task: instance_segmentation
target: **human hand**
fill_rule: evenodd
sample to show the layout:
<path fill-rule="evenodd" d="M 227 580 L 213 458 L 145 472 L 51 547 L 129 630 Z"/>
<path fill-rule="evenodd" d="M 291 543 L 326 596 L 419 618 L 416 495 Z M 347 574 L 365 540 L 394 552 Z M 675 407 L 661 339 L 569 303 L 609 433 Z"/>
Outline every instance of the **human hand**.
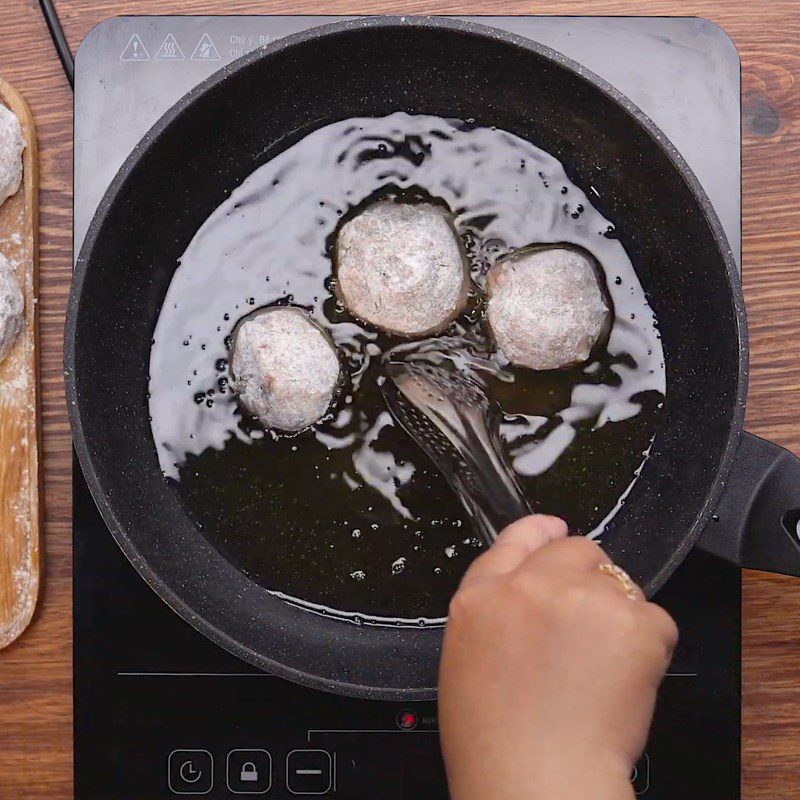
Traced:
<path fill-rule="evenodd" d="M 622 583 L 600 570 L 610 560 L 596 543 L 581 537 L 567 537 L 567 525 L 556 517 L 530 516 L 504 529 L 491 549 L 473 563 L 451 603 L 440 671 L 439 713 L 442 745 L 453 800 L 626 800 L 633 797 L 630 774 L 645 745 L 659 687 L 677 642 L 677 627 L 665 611 L 646 601 L 637 587 L 630 598 Z"/>

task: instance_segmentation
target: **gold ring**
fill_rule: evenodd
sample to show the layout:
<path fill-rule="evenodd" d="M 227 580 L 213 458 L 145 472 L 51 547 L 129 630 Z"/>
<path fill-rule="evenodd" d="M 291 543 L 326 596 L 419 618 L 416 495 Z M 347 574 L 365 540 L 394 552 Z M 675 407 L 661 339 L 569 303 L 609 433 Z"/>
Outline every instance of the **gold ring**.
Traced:
<path fill-rule="evenodd" d="M 641 591 L 637 585 L 623 569 L 615 564 L 611 563 L 600 563 L 599 568 L 602 573 L 611 577 L 618 581 L 630 599 L 635 600 L 641 596 Z"/>

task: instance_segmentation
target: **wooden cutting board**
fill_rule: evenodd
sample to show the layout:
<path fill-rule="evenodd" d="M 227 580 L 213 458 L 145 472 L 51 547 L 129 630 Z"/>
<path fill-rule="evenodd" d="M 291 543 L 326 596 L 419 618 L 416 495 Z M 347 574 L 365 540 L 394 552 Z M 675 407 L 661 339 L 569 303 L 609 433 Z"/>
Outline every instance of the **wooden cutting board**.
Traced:
<path fill-rule="evenodd" d="M 38 161 L 35 128 L 29 108 L 18 92 L 0 77 L 0 101 L 14 112 L 20 120 L 26 145 L 23 155 L 24 181 L 19 191 L 0 206 L 0 250 L 15 268 L 24 295 L 25 321 L 10 354 L 0 365 L 0 649 L 10 645 L 26 629 L 33 616 L 39 591 L 40 573 L 40 453 L 37 335 L 38 187 Z"/>

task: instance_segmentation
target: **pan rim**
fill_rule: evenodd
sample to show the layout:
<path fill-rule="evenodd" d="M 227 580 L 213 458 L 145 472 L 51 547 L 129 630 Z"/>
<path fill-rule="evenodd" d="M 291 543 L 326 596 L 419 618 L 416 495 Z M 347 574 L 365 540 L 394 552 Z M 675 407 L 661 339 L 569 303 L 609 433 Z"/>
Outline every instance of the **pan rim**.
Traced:
<path fill-rule="evenodd" d="M 699 512 L 678 546 L 647 587 L 650 596 L 660 589 L 696 542 L 723 494 L 725 480 L 731 471 L 744 419 L 748 374 L 748 338 L 744 300 L 737 266 L 720 222 L 702 186 L 683 157 L 650 118 L 620 91 L 573 59 L 530 39 L 460 18 L 423 16 L 370 16 L 322 24 L 282 38 L 257 49 L 228 64 L 186 93 L 158 119 L 131 151 L 109 185 L 91 221 L 75 264 L 65 323 L 64 358 L 66 399 L 75 450 L 90 492 L 110 533 L 138 573 L 169 607 L 211 641 L 258 668 L 314 688 L 332 690 L 352 696 L 390 699 L 433 699 L 438 688 L 371 687 L 322 678 L 311 673 L 286 666 L 252 650 L 197 614 L 140 554 L 107 499 L 87 444 L 76 382 L 76 331 L 89 259 L 116 194 L 140 160 L 158 138 L 194 101 L 236 73 L 259 61 L 300 44 L 361 29 L 405 28 L 443 30 L 494 40 L 513 45 L 558 64 L 611 99 L 660 146 L 702 210 L 707 224 L 726 266 L 735 316 L 738 351 L 737 395 L 727 439 L 711 488 Z"/>

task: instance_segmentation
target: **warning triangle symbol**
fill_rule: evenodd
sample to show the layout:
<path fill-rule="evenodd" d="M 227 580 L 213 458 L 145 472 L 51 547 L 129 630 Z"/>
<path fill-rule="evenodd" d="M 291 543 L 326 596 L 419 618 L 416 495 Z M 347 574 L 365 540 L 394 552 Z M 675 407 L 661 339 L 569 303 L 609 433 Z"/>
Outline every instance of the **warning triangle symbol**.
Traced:
<path fill-rule="evenodd" d="M 120 61 L 149 61 L 150 57 L 138 34 L 133 34 L 123 51 L 120 57 Z"/>
<path fill-rule="evenodd" d="M 155 61 L 172 61 L 185 60 L 185 57 L 173 34 L 169 33 L 165 38 L 155 57 Z"/>
<path fill-rule="evenodd" d="M 208 33 L 204 33 L 194 50 L 190 58 L 193 61 L 217 61 L 221 60 L 220 54 L 210 37 Z"/>

